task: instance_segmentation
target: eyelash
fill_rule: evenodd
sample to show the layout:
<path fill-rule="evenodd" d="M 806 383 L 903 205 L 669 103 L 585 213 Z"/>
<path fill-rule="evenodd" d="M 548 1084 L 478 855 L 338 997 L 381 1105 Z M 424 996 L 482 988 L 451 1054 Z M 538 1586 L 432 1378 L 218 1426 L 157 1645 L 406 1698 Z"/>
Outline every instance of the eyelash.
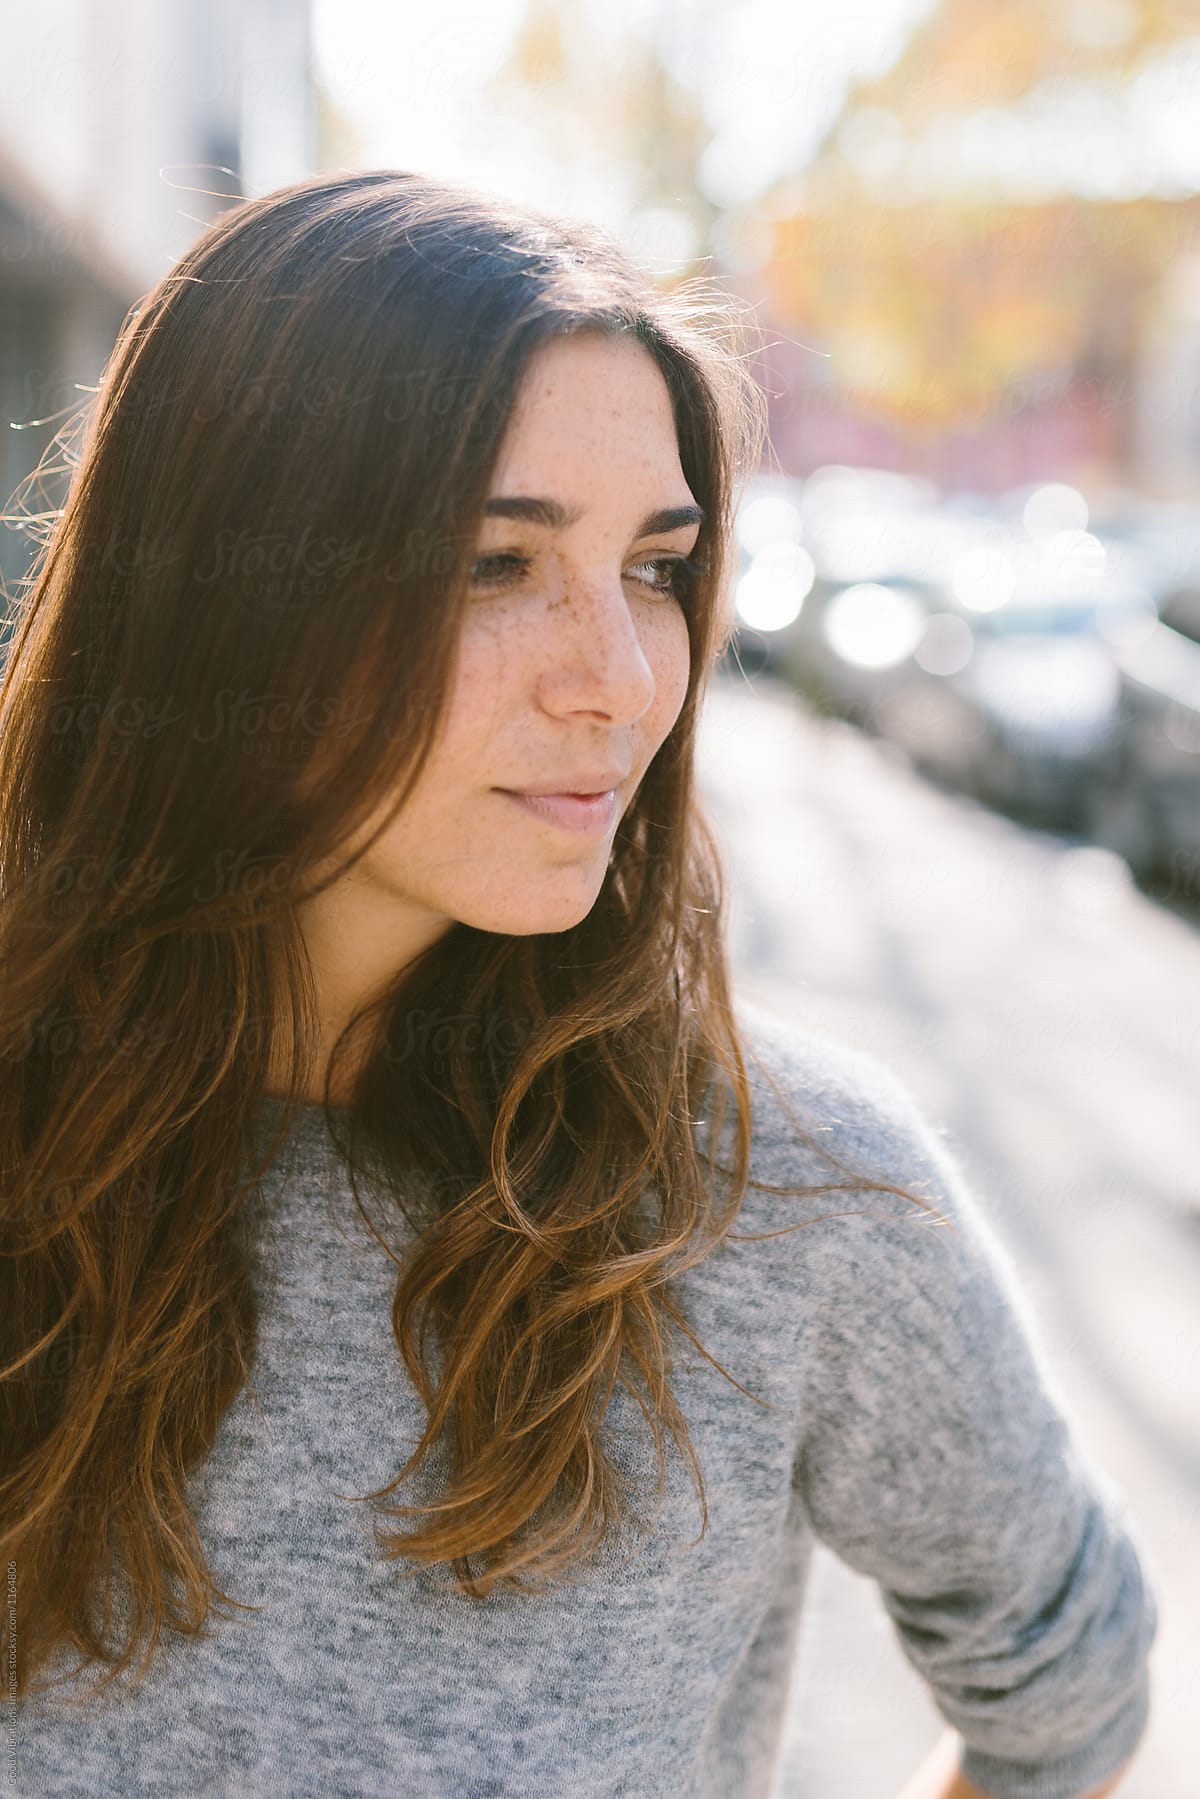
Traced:
<path fill-rule="evenodd" d="M 670 555 L 647 559 L 635 567 L 666 567 L 670 572 L 666 582 L 644 582 L 643 585 L 660 594 L 682 599 L 691 593 L 693 582 L 705 571 L 702 563 L 680 555 Z M 502 589 L 511 585 L 529 568 L 531 559 L 511 553 L 494 553 L 477 559 L 471 569 L 471 583 L 495 589 Z M 514 570 L 510 574 L 498 576 L 483 576 L 476 573 L 478 569 L 495 564 L 508 564 Z"/>

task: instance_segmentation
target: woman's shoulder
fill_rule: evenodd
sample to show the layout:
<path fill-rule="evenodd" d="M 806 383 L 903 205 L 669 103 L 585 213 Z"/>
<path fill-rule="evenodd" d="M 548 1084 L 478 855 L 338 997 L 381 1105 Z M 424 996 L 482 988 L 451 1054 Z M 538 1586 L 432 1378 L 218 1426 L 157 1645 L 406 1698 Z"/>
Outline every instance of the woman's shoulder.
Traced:
<path fill-rule="evenodd" d="M 792 1098 L 811 1098 L 817 1104 L 830 1102 L 847 1113 L 859 1105 L 867 1110 L 902 1111 L 913 1102 L 896 1070 L 872 1052 L 810 1024 L 772 1012 L 760 1002 L 740 995 L 735 1000 L 735 1015 L 743 1045 L 753 1055 L 747 1066 L 753 1080 L 756 1069 L 761 1080 L 764 1070 L 784 1085 Z"/>
<path fill-rule="evenodd" d="M 1060 1398 L 1044 1352 L 1040 1323 L 1003 1232 L 997 1209 L 966 1153 L 943 1122 L 921 1108 L 902 1074 L 876 1055 L 823 1032 L 779 1018 L 757 1005 L 736 1003 L 752 1092 L 751 1178 L 778 1184 L 820 1183 L 826 1191 L 787 1198 L 750 1189 L 737 1230 L 784 1230 L 768 1278 L 807 1302 L 825 1330 L 824 1379 L 833 1380 L 832 1342 L 854 1345 L 850 1366 L 868 1408 L 887 1395 L 901 1408 L 911 1405 L 906 1368 L 958 1413 L 970 1413 L 993 1379 L 997 1359 L 1021 1376 L 1025 1402 L 1040 1405 L 1046 1392 Z M 802 1149 L 790 1115 L 843 1164 L 839 1169 Z"/>
<path fill-rule="evenodd" d="M 1008 1305 L 1031 1330 L 1033 1321 L 990 1203 L 975 1181 L 969 1159 L 944 1122 L 923 1108 L 901 1072 L 877 1055 L 821 1030 L 776 1016 L 758 1004 L 740 998 L 734 1003 L 751 1091 L 752 1124 L 750 1170 L 752 1179 L 784 1186 L 822 1186 L 823 1192 L 791 1198 L 749 1191 L 743 1213 L 749 1229 L 773 1229 L 803 1218 L 819 1225 L 792 1233 L 805 1270 L 858 1309 L 873 1292 L 890 1296 L 886 1314 L 895 1319 L 892 1303 L 906 1288 L 912 1297 L 936 1289 L 968 1306 Z"/>
<path fill-rule="evenodd" d="M 757 1002 L 738 997 L 734 1007 L 752 1096 L 754 1156 L 760 1161 L 794 1160 L 797 1150 L 797 1124 L 821 1146 L 865 1174 L 885 1181 L 905 1182 L 904 1168 L 954 1157 L 946 1129 L 923 1110 L 900 1071 L 874 1053 L 824 1031 L 772 1013 Z M 922 1165 L 918 1172 L 928 1176 L 932 1168 Z"/>

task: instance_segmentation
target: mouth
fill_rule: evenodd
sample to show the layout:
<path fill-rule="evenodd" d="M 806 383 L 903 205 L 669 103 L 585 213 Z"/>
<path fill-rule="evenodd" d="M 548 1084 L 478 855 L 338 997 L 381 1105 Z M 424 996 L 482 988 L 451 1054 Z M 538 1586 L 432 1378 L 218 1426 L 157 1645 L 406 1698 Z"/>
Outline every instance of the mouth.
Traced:
<path fill-rule="evenodd" d="M 616 816 L 617 792 L 615 788 L 595 794 L 526 794 L 498 788 L 494 791 L 518 805 L 529 815 L 545 823 L 579 835 L 601 836 L 607 833 Z"/>

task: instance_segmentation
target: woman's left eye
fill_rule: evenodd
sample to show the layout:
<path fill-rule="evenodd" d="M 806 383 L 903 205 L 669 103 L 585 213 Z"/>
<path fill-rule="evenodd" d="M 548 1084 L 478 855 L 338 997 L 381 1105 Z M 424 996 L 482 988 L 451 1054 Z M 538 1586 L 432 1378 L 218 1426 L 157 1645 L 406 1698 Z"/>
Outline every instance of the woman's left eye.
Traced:
<path fill-rule="evenodd" d="M 658 569 L 665 572 L 658 580 L 652 580 L 645 583 L 659 591 L 677 595 L 682 592 L 685 577 L 694 571 L 694 566 L 684 556 L 673 555 L 651 559 L 636 566 L 645 569 Z"/>
<path fill-rule="evenodd" d="M 657 592 L 680 596 L 691 579 L 700 572 L 699 565 L 680 555 L 669 555 L 646 560 L 633 566 L 639 570 L 659 570 L 659 577 L 641 581 L 646 586 Z M 496 588 L 510 586 L 527 571 L 531 559 L 510 553 L 497 553 L 480 558 L 472 564 L 471 577 L 473 584 Z"/>

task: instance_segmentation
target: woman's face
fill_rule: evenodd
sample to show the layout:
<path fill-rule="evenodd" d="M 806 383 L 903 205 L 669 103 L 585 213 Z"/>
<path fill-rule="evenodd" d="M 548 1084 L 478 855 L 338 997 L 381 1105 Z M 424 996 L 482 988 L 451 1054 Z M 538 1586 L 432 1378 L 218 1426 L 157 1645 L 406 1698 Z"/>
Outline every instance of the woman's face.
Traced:
<path fill-rule="evenodd" d="M 336 905 L 343 956 L 352 932 L 367 956 L 399 967 L 457 920 L 486 931 L 520 935 L 568 930 L 588 914 L 601 890 L 617 825 L 680 711 L 689 679 L 690 645 L 684 609 L 670 589 L 670 559 L 690 554 L 699 534 L 696 503 L 682 471 L 668 389 L 646 348 L 592 333 L 550 342 L 531 359 L 501 450 L 478 543 L 447 714 L 413 794 L 365 858 L 313 906 Z M 519 800 L 511 790 L 587 788 L 615 787 L 615 800 L 581 829 Z M 691 517 L 653 521 L 650 514 L 690 507 Z M 540 501 L 539 517 L 510 503 Z"/>

